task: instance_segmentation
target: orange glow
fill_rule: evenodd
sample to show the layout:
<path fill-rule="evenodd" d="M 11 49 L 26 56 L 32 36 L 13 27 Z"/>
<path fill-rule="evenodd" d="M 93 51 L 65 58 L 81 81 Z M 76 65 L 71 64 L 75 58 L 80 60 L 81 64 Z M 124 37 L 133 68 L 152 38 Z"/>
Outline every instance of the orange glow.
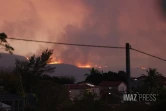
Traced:
<path fill-rule="evenodd" d="M 28 57 L 24 57 L 28 60 L 30 59 Z"/>
<path fill-rule="evenodd" d="M 75 65 L 80 68 L 92 68 L 92 67 L 100 69 L 105 68 L 109 67 L 107 66 L 102 66 L 95 64 L 96 65 L 88 64 L 84 65 L 80 64 Z"/>
<path fill-rule="evenodd" d="M 101 69 L 103 67 L 100 66 L 97 68 Z"/>
<path fill-rule="evenodd" d="M 92 66 L 88 64 L 84 65 L 82 65 L 78 64 L 77 67 L 82 68 L 91 68 Z"/>
<path fill-rule="evenodd" d="M 141 67 L 141 69 L 146 70 L 146 68 L 145 67 Z"/>
<path fill-rule="evenodd" d="M 106 68 L 108 66 L 102 66 L 95 64 L 96 65 L 88 64 L 82 64 L 78 63 L 80 64 L 76 64 L 74 65 L 80 68 L 92 68 L 92 67 L 96 68 L 101 69 L 105 67 Z M 52 57 L 52 60 L 46 64 L 59 64 L 63 63 L 62 60 L 59 59 L 59 61 L 56 57 Z M 28 60 L 29 62 L 29 58 L 28 57 L 24 57 Z"/>
<path fill-rule="evenodd" d="M 61 60 L 56 58 L 57 57 L 52 57 L 52 60 L 46 64 L 61 64 L 63 62 Z"/>
<path fill-rule="evenodd" d="M 63 62 L 60 61 L 52 61 L 47 64 L 59 64 Z"/>
<path fill-rule="evenodd" d="M 52 61 L 47 64 L 61 64 L 63 62 L 60 60 L 52 60 Z"/>
<path fill-rule="evenodd" d="M 139 66 L 137 67 L 143 69 L 141 70 L 146 70 L 146 68 L 142 66 Z"/>
<path fill-rule="evenodd" d="M 54 59 L 50 62 L 46 64 L 59 64 L 63 62 L 60 60 L 56 60 Z M 28 57 L 24 57 L 28 60 L 30 59 Z"/>

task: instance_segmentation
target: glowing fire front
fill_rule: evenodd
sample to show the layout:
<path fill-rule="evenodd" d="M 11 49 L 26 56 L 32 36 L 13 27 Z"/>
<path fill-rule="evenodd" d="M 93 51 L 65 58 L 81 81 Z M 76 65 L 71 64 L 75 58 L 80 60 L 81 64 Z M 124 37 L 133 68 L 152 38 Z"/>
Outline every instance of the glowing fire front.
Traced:
<path fill-rule="evenodd" d="M 104 67 L 97 65 L 93 65 L 89 63 L 87 64 L 76 63 L 78 64 L 74 64 L 78 67 L 81 68 L 92 68 L 92 67 L 101 69 L 102 68 L 106 68 L 108 66 L 102 66 Z M 51 61 L 46 64 L 62 64 L 63 63 L 62 60 L 58 60 L 54 57 Z M 28 60 L 29 62 L 29 58 L 28 57 L 24 57 Z"/>
<path fill-rule="evenodd" d="M 51 61 L 46 64 L 59 64 L 63 63 L 62 60 L 55 58 L 57 57 L 52 57 Z"/>
<path fill-rule="evenodd" d="M 77 65 L 77 67 L 84 68 L 92 68 L 92 66 L 90 65 Z"/>
<path fill-rule="evenodd" d="M 142 66 L 139 66 L 137 67 L 143 70 L 146 70 L 146 68 Z"/>
<path fill-rule="evenodd" d="M 63 62 L 61 60 L 57 60 L 53 59 L 52 61 L 48 62 L 48 64 L 61 64 Z M 28 60 L 29 62 L 29 58 L 28 57 L 24 57 Z"/>
<path fill-rule="evenodd" d="M 47 64 L 61 64 L 62 63 L 59 59 L 58 61 L 54 60 L 56 61 L 52 61 Z"/>

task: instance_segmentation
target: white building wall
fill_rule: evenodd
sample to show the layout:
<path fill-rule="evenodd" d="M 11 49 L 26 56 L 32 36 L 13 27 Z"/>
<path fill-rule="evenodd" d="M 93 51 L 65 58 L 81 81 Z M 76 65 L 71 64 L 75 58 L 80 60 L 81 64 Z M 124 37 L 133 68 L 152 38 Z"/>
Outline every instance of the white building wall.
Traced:
<path fill-rule="evenodd" d="M 126 92 L 127 89 L 126 84 L 122 83 L 118 86 L 118 91 L 122 92 Z"/>
<path fill-rule="evenodd" d="M 80 96 L 81 91 L 78 89 L 73 89 L 75 90 L 70 90 L 69 92 L 71 97 L 75 98 L 76 97 Z"/>
<path fill-rule="evenodd" d="M 93 92 L 96 94 L 98 95 L 96 96 L 100 96 L 100 88 L 93 88 Z"/>

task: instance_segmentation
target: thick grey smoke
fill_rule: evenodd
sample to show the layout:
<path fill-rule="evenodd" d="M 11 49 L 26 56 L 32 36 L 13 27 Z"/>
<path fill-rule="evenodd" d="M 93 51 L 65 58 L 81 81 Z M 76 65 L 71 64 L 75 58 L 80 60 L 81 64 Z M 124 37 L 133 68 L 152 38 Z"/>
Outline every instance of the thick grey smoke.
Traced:
<path fill-rule="evenodd" d="M 17 3 L 10 0 L 0 0 L 4 5 L 4 7 L 0 7 L 0 11 L 3 15 L 0 23 L 0 30 L 7 33 L 11 37 L 51 41 L 84 44 L 102 45 L 117 46 L 125 46 L 125 43 L 128 42 L 135 48 L 142 50 L 161 57 L 166 57 L 165 48 L 165 44 L 166 26 L 165 22 L 160 15 L 158 9 L 158 5 L 156 5 L 157 0 L 89 0 L 69 0 L 71 1 L 65 0 L 17 0 Z M 15 53 L 23 55 L 31 54 L 37 52 L 41 52 L 42 49 L 47 48 L 53 48 L 56 58 L 61 60 L 66 63 L 77 64 L 77 63 L 84 64 L 100 65 L 104 66 L 107 65 L 109 69 L 117 70 L 125 68 L 125 50 L 119 49 L 103 49 L 91 48 L 68 46 L 55 45 L 24 42 L 9 41 L 16 49 Z M 154 67 L 158 68 L 163 71 L 164 64 L 160 61 L 152 59 L 139 53 L 131 52 L 131 63 L 132 68 L 136 68 L 138 65 L 142 65 L 146 67 Z M 8 4 L 11 3 L 12 5 Z"/>

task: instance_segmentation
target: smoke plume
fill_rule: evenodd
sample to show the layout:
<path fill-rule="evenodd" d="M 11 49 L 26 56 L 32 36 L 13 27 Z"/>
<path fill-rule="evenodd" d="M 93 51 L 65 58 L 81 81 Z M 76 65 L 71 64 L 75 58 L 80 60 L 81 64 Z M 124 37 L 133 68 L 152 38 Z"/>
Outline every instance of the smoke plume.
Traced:
<path fill-rule="evenodd" d="M 159 11 L 160 9 L 158 0 L 69 0 L 17 0 L 17 2 L 9 0 L 0 0 L 1 4 L 4 4 L 0 8 L 1 17 L 0 26 L 0 31 L 6 33 L 10 37 L 11 37 L 40 40 L 60 42 L 83 44 L 101 45 L 118 46 L 125 46 L 125 43 L 128 42 L 133 46 L 131 47 L 162 57 L 166 57 L 165 46 L 166 24 Z M 62 60 L 62 62 L 73 64 L 88 64 L 106 66 L 110 69 L 115 69 L 117 70 L 125 68 L 125 50 L 121 49 L 103 49 L 69 46 L 56 45 L 37 43 L 24 42 L 11 40 L 9 42 L 16 48 L 15 53 L 22 55 L 28 55 L 32 53 L 41 52 L 41 49 L 45 48 L 49 48 L 54 49 L 54 56 L 58 59 Z M 159 68 L 159 70 L 163 71 L 164 63 L 161 61 L 159 61 L 135 52 L 131 52 L 131 64 L 132 68 L 134 68 L 141 64 L 147 67 L 154 67 Z"/>

